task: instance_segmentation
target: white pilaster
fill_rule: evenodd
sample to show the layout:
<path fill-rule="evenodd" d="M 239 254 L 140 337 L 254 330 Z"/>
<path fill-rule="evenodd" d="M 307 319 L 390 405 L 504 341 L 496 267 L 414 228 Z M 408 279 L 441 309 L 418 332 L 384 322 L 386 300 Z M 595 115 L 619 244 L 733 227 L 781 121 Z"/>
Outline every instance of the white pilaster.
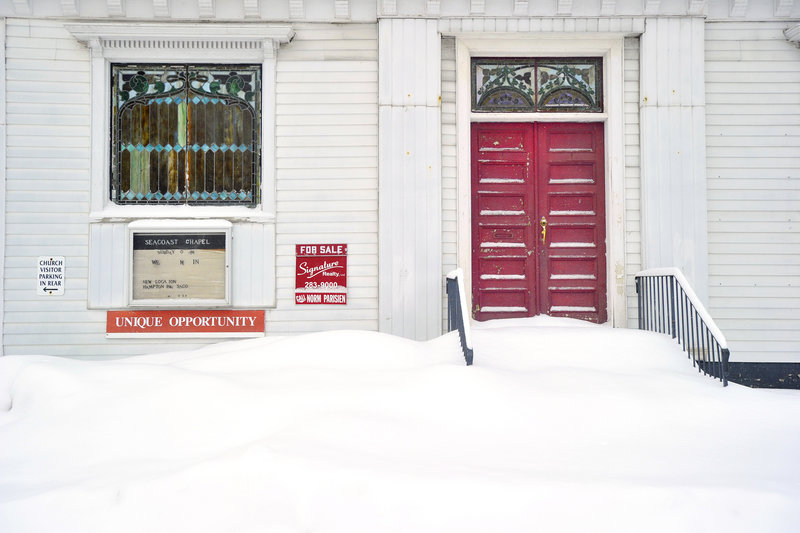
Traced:
<path fill-rule="evenodd" d="M 5 57 L 6 49 L 5 43 L 6 23 L 4 18 L 0 18 L 0 54 L 0 250 L 5 250 L 5 238 L 6 230 L 5 226 L 6 188 L 6 95 L 5 89 L 6 85 Z M 5 276 L 4 263 L 5 253 L 0 253 L 0 324 L 4 324 L 4 280 Z M 0 327 L 0 357 L 4 354 L 3 328 Z"/>
<path fill-rule="evenodd" d="M 441 145 L 440 132 L 441 40 L 435 20 L 415 19 L 381 19 L 379 23 L 379 286 L 379 315 L 381 331 L 419 340 L 431 339 L 441 333 L 441 297 L 444 278 L 441 265 Z"/>
<path fill-rule="evenodd" d="M 704 20 L 698 18 L 651 18 L 646 20 L 646 28 L 641 38 L 640 114 L 641 126 L 643 267 L 648 268 L 676 266 L 682 270 L 703 302 L 708 303 L 708 268 L 705 131 L 704 61 Z"/>

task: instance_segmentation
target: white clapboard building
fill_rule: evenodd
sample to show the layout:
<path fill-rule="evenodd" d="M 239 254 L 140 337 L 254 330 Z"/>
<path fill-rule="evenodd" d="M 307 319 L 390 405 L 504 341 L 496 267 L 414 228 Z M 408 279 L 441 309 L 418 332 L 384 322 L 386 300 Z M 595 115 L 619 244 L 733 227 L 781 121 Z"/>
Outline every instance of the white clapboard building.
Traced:
<path fill-rule="evenodd" d="M 462 267 L 470 312 L 478 320 L 546 314 L 638 327 L 636 272 L 672 266 L 681 270 L 729 340 L 732 361 L 800 363 L 800 0 L 0 0 L 0 205 L 2 353 L 85 357 L 134 354 L 201 345 L 234 336 L 277 335 L 335 329 L 377 330 L 423 341 L 446 330 L 445 274 Z"/>

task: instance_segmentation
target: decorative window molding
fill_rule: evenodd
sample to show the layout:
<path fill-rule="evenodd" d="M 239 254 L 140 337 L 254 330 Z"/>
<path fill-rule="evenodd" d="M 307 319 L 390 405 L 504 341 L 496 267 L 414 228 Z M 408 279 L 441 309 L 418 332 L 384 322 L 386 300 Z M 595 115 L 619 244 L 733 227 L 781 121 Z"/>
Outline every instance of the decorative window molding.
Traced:
<path fill-rule="evenodd" d="M 514 7 L 513 14 L 516 16 L 523 16 L 528 14 L 529 10 L 529 4 L 528 0 L 514 0 Z"/>
<path fill-rule="evenodd" d="M 144 217 L 197 218 L 217 217 L 229 219 L 275 221 L 275 154 L 274 149 L 275 111 L 275 67 L 277 46 L 290 41 L 295 36 L 291 26 L 282 24 L 126 23 L 103 22 L 68 24 L 64 25 L 76 38 L 89 46 L 92 56 L 92 158 L 91 162 L 92 190 L 90 219 L 95 221 L 112 220 L 133 220 Z M 238 206 L 219 207 L 115 205 L 109 198 L 110 182 L 109 168 L 110 116 L 111 97 L 110 63 L 163 62 L 167 61 L 227 64 L 262 63 L 261 127 L 261 203 L 254 208 Z"/>

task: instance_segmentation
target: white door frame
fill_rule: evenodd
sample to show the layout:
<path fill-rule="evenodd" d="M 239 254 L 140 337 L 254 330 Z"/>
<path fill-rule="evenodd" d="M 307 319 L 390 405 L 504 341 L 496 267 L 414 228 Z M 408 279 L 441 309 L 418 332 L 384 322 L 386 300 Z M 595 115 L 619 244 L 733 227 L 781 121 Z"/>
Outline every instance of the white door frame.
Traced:
<path fill-rule="evenodd" d="M 458 239 L 458 264 L 464 269 L 466 286 L 471 287 L 472 264 L 471 233 L 471 166 L 470 131 L 472 122 L 532 122 L 539 121 L 562 122 L 604 122 L 606 204 L 607 301 L 609 322 L 615 327 L 623 327 L 627 324 L 625 293 L 624 166 L 624 99 L 623 60 L 624 34 L 533 34 L 522 37 L 518 34 L 456 34 L 456 99 L 458 212 L 457 217 Z M 503 57 L 566 57 L 603 56 L 603 83 L 604 113 L 471 113 L 471 83 L 470 60 L 472 56 Z M 471 288 L 466 296 L 471 301 Z"/>

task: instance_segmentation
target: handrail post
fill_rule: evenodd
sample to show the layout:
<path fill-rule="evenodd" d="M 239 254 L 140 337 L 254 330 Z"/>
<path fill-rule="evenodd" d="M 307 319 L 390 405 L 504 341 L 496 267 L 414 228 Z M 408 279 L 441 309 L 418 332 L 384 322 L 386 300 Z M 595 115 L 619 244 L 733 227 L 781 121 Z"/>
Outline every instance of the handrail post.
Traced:
<path fill-rule="evenodd" d="M 669 286 L 670 294 L 669 298 L 670 310 L 670 319 L 671 335 L 674 340 L 676 337 L 676 327 L 675 304 L 675 294 L 674 285 L 676 282 L 674 277 L 669 277 Z"/>

